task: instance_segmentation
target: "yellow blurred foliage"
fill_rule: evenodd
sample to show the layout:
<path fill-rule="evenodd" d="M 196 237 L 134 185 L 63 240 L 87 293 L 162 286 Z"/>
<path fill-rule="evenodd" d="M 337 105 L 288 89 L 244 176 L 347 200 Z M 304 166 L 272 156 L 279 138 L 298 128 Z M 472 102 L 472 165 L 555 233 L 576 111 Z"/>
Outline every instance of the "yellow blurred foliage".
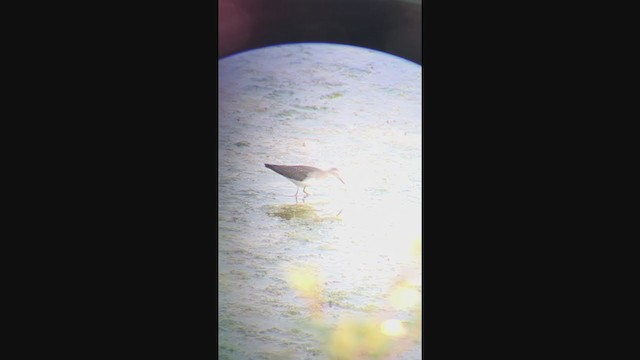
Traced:
<path fill-rule="evenodd" d="M 289 280 L 293 287 L 299 291 L 304 297 L 313 297 L 320 296 L 322 290 L 321 285 L 322 283 L 318 272 L 309 267 L 302 267 L 298 268 L 294 268 L 289 271 Z"/>
<path fill-rule="evenodd" d="M 331 335 L 329 341 L 327 349 L 331 359 L 369 359 L 383 356 L 388 350 L 390 343 L 390 338 L 382 333 L 380 322 L 374 319 L 364 319 L 360 320 L 350 319 L 345 319 L 339 323 Z"/>
<path fill-rule="evenodd" d="M 402 285 L 401 285 L 392 290 L 390 298 L 391 304 L 397 309 L 402 310 L 410 308 L 418 304 L 421 300 L 421 294 L 416 289 Z"/>
<path fill-rule="evenodd" d="M 289 270 L 288 277 L 291 284 L 300 294 L 304 298 L 309 302 L 309 307 L 314 317 L 322 317 L 322 312 L 323 301 L 322 292 L 322 285 L 323 281 L 318 272 L 314 269 L 310 267 L 297 267 Z"/>
<path fill-rule="evenodd" d="M 333 327 L 323 317 L 323 288 L 324 280 L 318 271 L 312 267 L 304 265 L 288 269 L 288 280 L 292 287 L 297 290 L 299 294 L 309 302 L 309 308 L 313 317 L 311 321 L 318 328 L 333 328 L 323 335 L 326 348 L 326 353 L 330 359 L 343 360 L 386 359 L 407 350 L 410 346 L 421 339 L 422 314 L 421 301 L 421 277 L 419 271 L 411 269 L 403 273 L 393 285 L 388 298 L 392 308 L 401 311 L 410 310 L 411 317 L 405 321 L 389 317 L 394 316 L 388 313 L 364 318 L 343 318 Z M 411 255 L 416 256 L 420 261 L 422 246 L 421 236 L 411 243 L 410 250 Z M 328 300 L 335 300 L 337 292 L 329 293 Z M 327 301 L 330 308 L 332 301 Z"/>
<path fill-rule="evenodd" d="M 421 236 L 411 243 L 411 252 L 414 256 L 418 256 L 421 257 L 422 253 L 422 241 Z"/>
<path fill-rule="evenodd" d="M 332 358 L 339 359 L 348 359 L 353 358 L 357 351 L 357 336 L 356 332 L 357 324 L 351 320 L 346 320 L 339 324 L 333 332 L 329 341 L 328 351 Z"/>

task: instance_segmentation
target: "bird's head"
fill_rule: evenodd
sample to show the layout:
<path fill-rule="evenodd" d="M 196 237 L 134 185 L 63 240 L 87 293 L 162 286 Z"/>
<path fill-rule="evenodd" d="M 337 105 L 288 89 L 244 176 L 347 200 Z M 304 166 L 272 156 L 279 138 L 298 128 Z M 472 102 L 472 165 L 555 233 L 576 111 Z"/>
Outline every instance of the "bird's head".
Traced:
<path fill-rule="evenodd" d="M 340 176 L 339 172 L 337 168 L 331 168 L 328 172 L 332 175 L 339 179 L 344 185 L 345 183 Z"/>

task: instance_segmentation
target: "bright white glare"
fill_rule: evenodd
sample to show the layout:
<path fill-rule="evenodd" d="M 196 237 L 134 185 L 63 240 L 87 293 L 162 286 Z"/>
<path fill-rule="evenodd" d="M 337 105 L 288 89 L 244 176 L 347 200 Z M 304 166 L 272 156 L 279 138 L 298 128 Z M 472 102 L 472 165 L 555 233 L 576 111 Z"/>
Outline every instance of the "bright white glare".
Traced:
<path fill-rule="evenodd" d="M 346 233 L 344 238 L 353 239 L 364 245 L 362 252 L 352 254 L 357 257 L 372 253 L 385 255 L 401 261 L 410 261 L 414 256 L 412 252 L 412 243 L 420 234 L 421 215 L 419 206 L 409 206 L 404 202 L 387 202 L 371 208 L 364 205 L 347 209 L 342 216 L 344 220 Z"/>
<path fill-rule="evenodd" d="M 383 321 L 381 325 L 381 332 L 386 335 L 394 337 L 404 336 L 407 332 L 407 330 L 401 321 L 396 319 L 388 319 L 390 320 Z"/>

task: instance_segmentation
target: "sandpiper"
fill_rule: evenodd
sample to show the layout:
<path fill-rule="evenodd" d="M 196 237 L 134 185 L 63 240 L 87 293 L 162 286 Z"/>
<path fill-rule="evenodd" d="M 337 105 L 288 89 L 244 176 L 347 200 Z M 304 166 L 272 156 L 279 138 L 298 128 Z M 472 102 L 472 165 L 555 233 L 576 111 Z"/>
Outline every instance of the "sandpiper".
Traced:
<path fill-rule="evenodd" d="M 339 175 L 338 171 L 335 167 L 325 171 L 311 166 L 295 165 L 292 166 L 288 165 L 283 165 L 263 164 L 268 168 L 285 177 L 295 184 L 297 188 L 295 196 L 297 196 L 300 187 L 302 187 L 306 197 L 310 194 L 306 192 L 306 187 L 309 186 L 311 181 L 325 178 L 330 175 L 335 176 L 344 184 L 344 182 Z"/>

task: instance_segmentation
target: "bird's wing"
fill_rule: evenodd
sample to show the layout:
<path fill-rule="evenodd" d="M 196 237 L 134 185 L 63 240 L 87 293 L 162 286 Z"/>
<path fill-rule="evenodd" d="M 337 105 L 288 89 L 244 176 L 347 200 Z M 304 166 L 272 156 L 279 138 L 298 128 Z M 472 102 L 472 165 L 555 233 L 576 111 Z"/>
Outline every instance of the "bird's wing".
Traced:
<path fill-rule="evenodd" d="M 309 173 L 319 171 L 321 170 L 313 167 L 298 165 L 294 166 L 278 165 L 265 164 L 266 167 L 272 170 L 285 177 L 299 181 L 304 181 Z"/>

